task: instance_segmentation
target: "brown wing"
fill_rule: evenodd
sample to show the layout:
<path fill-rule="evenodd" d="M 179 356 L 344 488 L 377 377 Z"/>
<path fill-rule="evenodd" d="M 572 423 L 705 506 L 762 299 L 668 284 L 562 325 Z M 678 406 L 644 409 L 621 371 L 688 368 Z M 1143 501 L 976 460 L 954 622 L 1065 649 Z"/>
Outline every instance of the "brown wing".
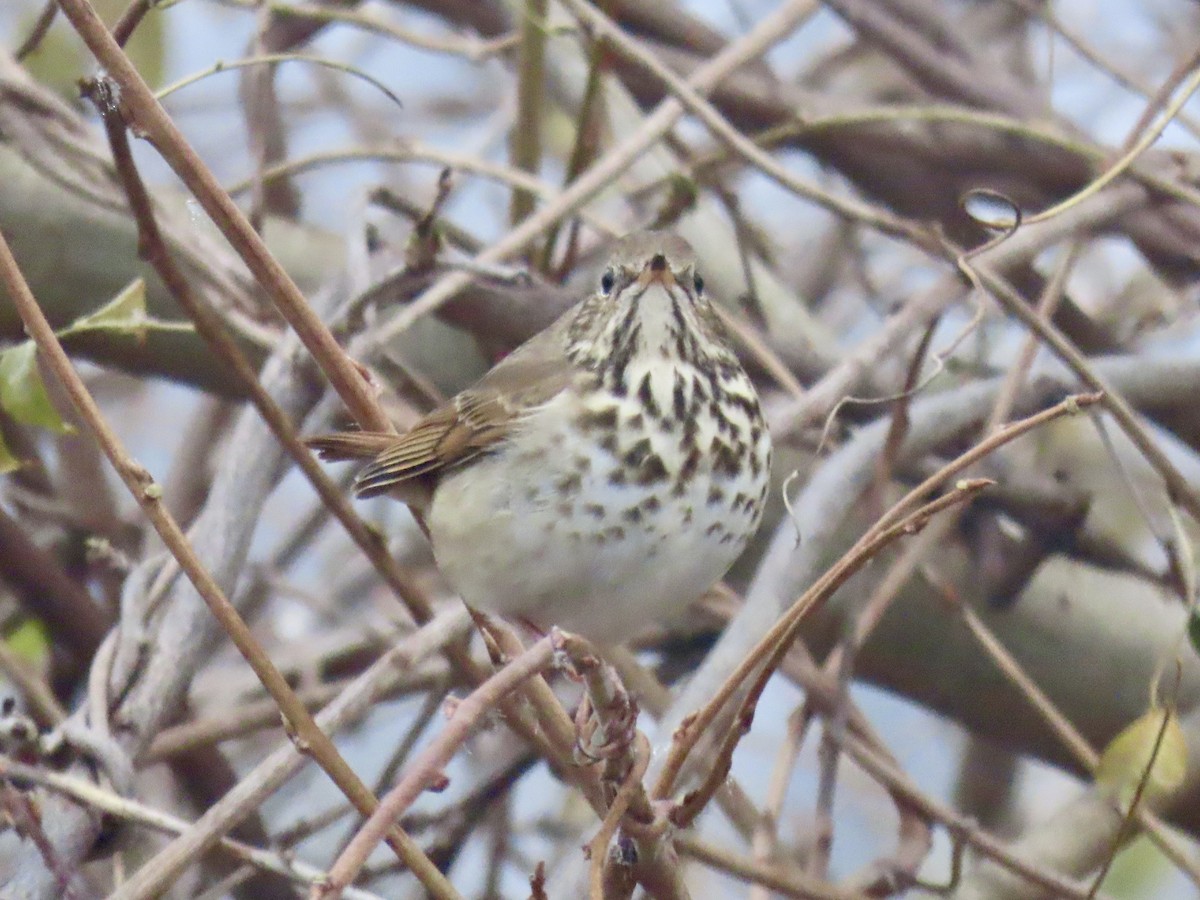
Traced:
<path fill-rule="evenodd" d="M 373 459 L 394 444 L 399 437 L 394 433 L 364 432 L 347 431 L 319 436 L 304 440 L 305 445 L 318 453 L 321 459 L 326 460 L 339 461 L 355 459 Z"/>
<path fill-rule="evenodd" d="M 467 462 L 503 439 L 526 411 L 548 401 L 568 384 L 572 372 L 564 354 L 561 321 L 528 341 L 495 366 L 481 380 L 423 418 L 403 436 L 351 432 L 314 438 L 307 443 L 322 453 L 323 458 L 374 458 L 356 478 L 355 491 L 360 498 L 382 494 L 405 482 Z"/>

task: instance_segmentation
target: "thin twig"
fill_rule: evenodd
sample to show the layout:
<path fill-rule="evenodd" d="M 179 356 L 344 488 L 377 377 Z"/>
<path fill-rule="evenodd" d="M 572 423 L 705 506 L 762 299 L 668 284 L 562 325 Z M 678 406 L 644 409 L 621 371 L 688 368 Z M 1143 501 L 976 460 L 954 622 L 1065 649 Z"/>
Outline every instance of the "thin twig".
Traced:
<path fill-rule="evenodd" d="M 344 24 L 397 41 L 428 52 L 458 56 L 476 63 L 483 62 L 512 48 L 517 42 L 516 35 L 505 35 L 490 39 L 431 36 L 428 32 L 403 28 L 378 16 L 359 10 L 304 3 L 288 3 L 271 0 L 265 5 L 274 16 L 302 18 L 325 23 Z M 245 6 L 255 7 L 260 5 L 260 0 L 226 0 Z"/>
<path fill-rule="evenodd" d="M 806 199 L 814 201 L 851 220 L 865 223 L 885 234 L 906 239 L 918 247 L 932 248 L 931 236 L 922 229 L 883 209 L 857 200 L 833 195 L 798 177 L 734 127 L 704 96 L 695 83 L 699 70 L 689 80 L 679 77 L 652 53 L 639 46 L 604 14 L 582 0 L 559 0 L 578 17 L 610 41 L 615 49 L 652 73 L 670 91 L 670 96 L 703 122 L 717 138 L 728 144 L 733 151 L 783 187 Z"/>
<path fill-rule="evenodd" d="M 315 358 L 364 431 L 394 431 L 360 371 L 338 345 L 335 339 L 309 306 L 299 288 L 273 256 L 244 215 L 220 185 L 155 98 L 147 84 L 87 0 L 60 0 L 61 8 L 87 46 L 120 87 L 120 101 L 124 117 L 136 134 L 149 140 L 188 187 Z"/>
<path fill-rule="evenodd" d="M 541 163 L 545 72 L 545 52 L 548 6 L 548 0 L 524 0 L 517 68 L 517 111 L 510 137 L 510 156 L 513 168 L 536 175 Z M 510 224 L 515 225 L 528 216 L 534 205 L 534 197 L 527 192 L 519 189 L 513 192 L 510 205 Z"/>
<path fill-rule="evenodd" d="M 650 755 L 649 741 L 639 732 L 635 738 L 632 751 L 633 761 L 599 829 L 587 848 L 589 863 L 589 900 L 606 900 L 604 889 L 604 870 L 610 843 L 635 794 L 640 791 L 644 796 L 642 781 L 649 763 Z"/>
<path fill-rule="evenodd" d="M 47 0 L 27 36 L 22 42 L 20 46 L 13 51 L 14 58 L 19 62 L 23 60 L 38 49 L 53 23 L 58 11 L 57 0 Z"/>
<path fill-rule="evenodd" d="M 80 416 L 130 492 L 201 597 L 278 704 L 299 740 L 353 802 L 367 812 L 373 811 L 377 802 L 365 785 L 352 770 L 265 653 L 238 612 L 192 549 L 191 544 L 162 502 L 162 492 L 149 473 L 127 453 L 69 360 L 52 328 L 33 297 L 4 237 L 0 232 L 0 278 L 48 368 L 57 376 Z M 389 844 L 430 890 L 447 899 L 458 894 L 411 840 L 397 828 L 389 833 Z"/>
<path fill-rule="evenodd" d="M 727 873 L 741 880 L 764 887 L 788 897 L 800 898 L 804 900 L 868 900 L 863 894 L 842 889 L 837 886 L 814 878 L 794 869 L 783 869 L 738 855 L 726 848 L 703 840 L 688 832 L 683 832 L 676 837 L 676 843 L 683 854 Z"/>
<path fill-rule="evenodd" d="M 1100 395 L 1081 395 L 1070 398 L 1042 412 L 1009 426 L 976 445 L 913 489 L 878 520 L 843 557 L 839 564 L 825 573 L 775 624 L 743 659 L 705 706 L 691 717 L 676 736 L 653 791 L 654 797 L 662 799 L 669 794 L 697 737 L 704 732 L 726 702 L 780 641 L 808 613 L 811 606 L 825 600 L 830 585 L 849 576 L 843 567 L 853 560 L 855 565 L 862 564 L 861 554 L 902 522 L 917 501 L 979 459 L 1026 432 L 1060 416 L 1076 412 L 1079 408 L 1099 402 Z"/>
<path fill-rule="evenodd" d="M 373 850 L 392 828 L 393 824 L 424 790 L 445 779 L 442 770 L 460 746 L 485 722 L 491 709 L 528 679 L 544 670 L 552 661 L 555 649 L 553 636 L 543 638 L 485 682 L 456 706 L 453 716 L 436 739 L 415 758 L 394 788 L 386 795 L 336 860 L 323 884 L 313 887 L 312 900 L 334 900 L 351 884 Z"/>
<path fill-rule="evenodd" d="M 335 484 L 302 441 L 289 418 L 264 389 L 253 366 L 214 311 L 193 288 L 162 237 L 152 201 L 135 164 L 120 111 L 114 101 L 116 89 L 108 81 L 100 80 L 86 84 L 84 93 L 95 102 L 104 123 L 116 167 L 138 227 L 140 256 L 148 260 L 212 351 L 236 377 L 265 422 L 312 485 L 326 509 L 330 511 L 370 561 L 385 582 L 420 624 L 432 618 L 432 608 L 427 596 L 410 575 L 396 563 L 378 532 L 368 527 L 353 508 L 344 491 Z"/>
<path fill-rule="evenodd" d="M 716 758 L 699 788 L 688 793 L 670 817 L 677 826 L 686 827 L 699 815 L 728 773 L 736 745 L 748 730 L 762 692 L 794 640 L 805 617 L 821 605 L 856 572 L 882 549 L 901 537 L 919 531 L 933 516 L 965 500 L 993 483 L 983 478 L 973 481 L 961 481 L 947 494 L 920 507 L 855 545 L 779 619 L 778 624 L 756 646 L 741 668 L 746 673 L 739 679 L 740 670 L 727 681 L 729 685 L 675 735 L 667 762 L 652 794 L 661 800 L 672 790 L 675 779 L 699 735 L 711 725 L 724 703 L 752 672 L 757 673 L 720 745 Z"/>
<path fill-rule="evenodd" d="M 683 116 L 685 108 L 676 97 L 669 97 L 644 119 L 640 128 L 611 149 L 564 189 L 557 199 L 546 204 L 476 257 L 478 263 L 499 262 L 524 248 L 529 241 L 573 212 L 591 199 L 667 133 Z M 694 72 L 688 80 L 689 86 L 700 94 L 711 90 L 722 78 L 788 35 L 795 24 L 807 16 L 814 4 L 812 0 L 787 0 L 760 21 L 754 30 L 730 45 Z M 455 273 L 437 281 L 383 328 L 376 340 L 385 345 L 411 327 L 417 320 L 439 308 L 471 283 L 472 275 L 465 273 Z"/>
<path fill-rule="evenodd" d="M 117 44 L 123 48 L 154 4 L 154 0 L 130 0 L 129 4 L 113 27 L 112 32 L 113 37 Z"/>
<path fill-rule="evenodd" d="M 1093 900 L 1106 878 L 1121 848 L 1136 827 L 1136 818 L 1151 779 L 1169 727 L 1178 715 L 1176 705 L 1181 669 L 1177 667 L 1177 676 L 1174 686 L 1174 694 L 1162 708 L 1162 720 L 1144 767 L 1141 772 L 1130 800 L 1116 832 L 1113 836 L 1110 849 L 1094 877 L 1093 882 L 1088 894 L 1088 900 Z"/>
<path fill-rule="evenodd" d="M 112 899 L 128 900 L 158 896 L 249 809 L 255 809 L 300 769 L 307 759 L 294 741 L 286 741 L 243 777 L 237 786 L 208 810 L 196 823 L 161 850 L 129 879 L 122 891 Z M 318 714 L 317 719 L 322 728 L 332 733 L 363 717 L 377 700 L 394 688 L 407 672 L 423 660 L 461 638 L 468 625 L 466 613 L 462 607 L 443 611 L 427 625 L 398 641 Z"/>
<path fill-rule="evenodd" d="M 1195 521 L 1200 522 L 1200 495 L 1148 431 L 1127 401 L 1099 374 L 1091 363 L 1067 337 L 1051 322 L 1044 320 L 1026 304 L 1010 285 L 988 268 L 974 266 L 979 279 L 1003 308 L 1039 337 L 1079 378 L 1088 388 L 1101 394 L 1105 408 L 1164 481 L 1173 500 L 1183 506 Z"/>
<path fill-rule="evenodd" d="M 1004 675 L 1016 687 L 1085 771 L 1093 771 L 1101 758 L 1083 736 L 1028 674 L 974 610 L 959 601 L 954 592 L 948 589 L 943 581 L 927 570 L 926 577 L 942 591 L 942 595 L 953 602 L 971 633 Z M 1196 884 L 1200 886 L 1200 867 L 1178 844 L 1155 814 L 1149 810 L 1140 807 L 1136 812 L 1139 823 L 1146 831 L 1155 845 Z"/>
<path fill-rule="evenodd" d="M 190 827 L 188 822 L 129 798 L 123 797 L 87 781 L 49 771 L 0 756 L 0 776 L 19 779 L 63 794 L 106 814 L 168 834 L 178 834 Z M 282 875 L 299 885 L 308 886 L 325 878 L 324 872 L 297 859 L 290 853 L 286 855 L 254 847 L 230 838 L 221 838 L 218 845 L 222 850 L 255 867 Z M 355 890 L 346 894 L 347 900 L 379 900 L 378 896 L 364 891 Z"/>
<path fill-rule="evenodd" d="M 382 93 L 399 108 L 403 106 L 399 97 L 381 81 L 355 67 L 334 59 L 329 59 L 309 54 L 289 53 L 265 53 L 259 55 L 230 60 L 219 60 L 208 67 L 184 77 L 155 91 L 153 95 L 154 100 L 160 102 L 180 90 L 216 74 L 253 66 L 274 66 L 287 62 L 302 62 L 343 72 L 363 80 Z"/>

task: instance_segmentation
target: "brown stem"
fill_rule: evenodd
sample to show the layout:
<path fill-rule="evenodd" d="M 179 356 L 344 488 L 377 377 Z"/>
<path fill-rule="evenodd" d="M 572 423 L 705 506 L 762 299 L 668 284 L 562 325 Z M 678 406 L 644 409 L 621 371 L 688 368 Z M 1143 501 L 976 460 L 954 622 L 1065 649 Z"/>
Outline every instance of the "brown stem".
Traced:
<path fill-rule="evenodd" d="M 1098 392 L 1104 397 L 1103 405 L 1165 483 L 1172 500 L 1183 506 L 1195 521 L 1200 522 L 1200 495 L 1149 433 L 1127 401 L 1111 387 L 1073 343 L 1053 323 L 1044 320 L 1000 277 L 986 268 L 975 269 L 980 280 L 1000 305 L 1034 333 L 1071 369 L 1090 390 Z"/>
<path fill-rule="evenodd" d="M 61 0 L 60 7 L 101 65 L 119 86 L 122 112 L 137 135 L 150 141 L 191 191 L 312 354 L 363 430 L 394 431 L 389 420 L 379 405 L 365 379 L 309 305 L 297 286 L 272 254 L 241 211 L 218 182 L 153 95 L 147 84 L 87 0 Z"/>
<path fill-rule="evenodd" d="M 486 719 L 489 712 L 506 696 L 546 668 L 553 660 L 554 642 L 548 635 L 509 663 L 457 705 L 454 713 L 439 737 L 415 759 L 395 787 L 385 796 L 330 869 L 327 881 L 313 890 L 312 900 L 325 900 L 340 897 L 343 890 L 351 884 L 371 853 L 397 820 L 422 792 L 444 779 L 443 769 L 455 752 Z"/>
<path fill-rule="evenodd" d="M 129 455 L 88 391 L 29 289 L 4 236 L 0 232 L 0 278 L 47 367 L 57 376 L 80 416 L 134 498 L 205 603 L 279 705 L 297 739 L 360 810 L 373 812 L 378 801 L 338 752 L 331 739 L 320 728 L 254 637 L 245 621 L 198 558 L 188 540 L 162 501 L 162 492 L 148 471 Z M 456 892 L 413 842 L 398 827 L 389 832 L 389 843 L 417 877 L 439 897 L 456 898 Z"/>
<path fill-rule="evenodd" d="M 522 12 L 523 16 L 518 60 L 517 117 L 512 129 L 510 141 L 510 155 L 512 167 L 536 175 L 541 162 L 545 72 L 545 52 L 548 6 L 547 0 L 525 0 Z M 528 216 L 534 207 L 534 196 L 529 192 L 518 188 L 513 192 L 510 208 L 510 222 L 515 225 Z"/>
<path fill-rule="evenodd" d="M 113 153 L 114 162 L 139 229 L 139 255 L 150 262 L 175 299 L 192 320 L 199 335 L 241 383 L 259 414 L 304 474 L 320 498 L 420 624 L 432 618 L 432 608 L 423 591 L 392 557 L 379 533 L 368 528 L 354 510 L 346 495 L 329 477 L 300 438 L 292 422 L 259 382 L 255 369 L 217 315 L 196 292 L 173 257 L 159 230 L 153 204 L 134 162 L 121 112 L 112 101 L 116 90 L 108 80 L 95 80 L 85 85 L 84 92 L 95 103 L 101 115 Z"/>
<path fill-rule="evenodd" d="M 765 659 L 721 744 L 716 758 L 700 788 L 688 794 L 670 818 L 677 826 L 685 827 L 693 822 L 723 782 L 731 767 L 733 753 L 744 734 L 748 732 L 759 699 L 770 677 L 778 667 L 795 638 L 804 617 L 823 603 L 856 572 L 888 544 L 901 537 L 919 530 L 932 516 L 965 500 L 993 482 L 980 479 L 960 482 L 953 491 L 919 508 L 870 538 L 859 542 L 793 605 L 747 657 L 745 676 L 737 679 L 737 673 L 728 680 L 734 689 L 722 692 L 677 734 L 671 749 L 671 757 L 654 789 L 654 797 L 663 798 L 672 790 L 675 779 L 697 737 L 713 722 L 728 696 Z"/>
<path fill-rule="evenodd" d="M 810 607 L 826 599 L 825 589 L 833 581 L 845 577 L 840 569 L 900 524 L 916 502 L 979 459 L 1022 434 L 1048 421 L 1100 401 L 1101 394 L 1073 396 L 1049 409 L 1009 426 L 976 445 L 909 492 L 876 522 L 842 558 L 840 562 L 813 585 L 756 645 L 727 679 L 711 700 L 688 721 L 673 744 L 654 789 L 654 797 L 662 799 L 668 796 L 696 739 L 713 721 L 724 704 L 751 674 L 784 634 L 791 632 L 794 624 L 808 614 Z"/>

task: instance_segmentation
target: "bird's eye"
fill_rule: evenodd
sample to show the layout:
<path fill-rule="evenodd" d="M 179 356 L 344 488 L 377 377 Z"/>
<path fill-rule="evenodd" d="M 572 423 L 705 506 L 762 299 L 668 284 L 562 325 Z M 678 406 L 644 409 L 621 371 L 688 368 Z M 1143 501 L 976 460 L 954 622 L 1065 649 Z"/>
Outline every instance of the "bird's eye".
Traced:
<path fill-rule="evenodd" d="M 696 294 L 701 295 L 704 293 L 705 285 L 704 279 L 700 274 L 696 273 L 693 280 L 694 288 Z"/>
<path fill-rule="evenodd" d="M 602 276 L 600 283 L 601 290 L 604 295 L 611 294 L 614 288 L 616 279 L 615 272 L 611 269 L 606 269 Z"/>

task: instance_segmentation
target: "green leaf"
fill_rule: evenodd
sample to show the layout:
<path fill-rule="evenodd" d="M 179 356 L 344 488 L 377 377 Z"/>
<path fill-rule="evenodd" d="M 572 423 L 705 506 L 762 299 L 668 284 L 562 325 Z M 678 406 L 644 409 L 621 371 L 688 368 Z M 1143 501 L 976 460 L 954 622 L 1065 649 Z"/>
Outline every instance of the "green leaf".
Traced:
<path fill-rule="evenodd" d="M 78 319 L 57 334 L 61 338 L 92 331 L 106 332 L 132 336 L 144 342 L 147 331 L 192 331 L 192 326 L 187 323 L 171 323 L 149 316 L 146 311 L 146 294 L 144 281 L 138 277 L 101 308 Z"/>
<path fill-rule="evenodd" d="M 1200 655 L 1200 609 L 1194 607 L 1189 614 L 1188 623 L 1188 633 L 1190 641 L 1195 651 Z"/>
<path fill-rule="evenodd" d="M 57 333 L 60 338 L 86 331 L 115 331 L 123 333 L 134 333 L 144 337 L 144 330 L 140 324 L 146 318 L 145 285 L 141 278 L 137 278 L 117 294 L 114 298 L 99 309 L 77 319 L 66 328 Z"/>
<path fill-rule="evenodd" d="M 3 438 L 3 434 L 0 434 L 0 475 L 9 473 L 21 467 L 21 461 L 15 457 L 7 446 Z"/>
<path fill-rule="evenodd" d="M 35 346 L 32 341 L 26 341 L 0 353 L 0 407 L 15 420 L 24 424 L 45 428 L 59 434 L 69 433 L 74 430 L 58 413 L 51 401 L 37 366 Z"/>
<path fill-rule="evenodd" d="M 1164 883 L 1173 869 L 1171 862 L 1147 837 L 1143 836 L 1132 841 L 1116 857 L 1112 867 L 1102 886 L 1104 896 L 1132 900 L 1163 895 Z"/>
<path fill-rule="evenodd" d="M 47 662 L 51 647 L 49 631 L 43 621 L 33 618 L 26 618 L 4 639 L 10 650 L 20 657 L 39 669 Z"/>
<path fill-rule="evenodd" d="M 1096 784 L 1108 789 L 1123 802 L 1130 800 L 1150 767 L 1150 772 L 1146 782 L 1145 797 L 1162 798 L 1169 796 L 1183 784 L 1186 775 L 1187 759 L 1186 739 L 1174 711 L 1153 706 L 1116 736 L 1104 750 L 1095 773 Z"/>

